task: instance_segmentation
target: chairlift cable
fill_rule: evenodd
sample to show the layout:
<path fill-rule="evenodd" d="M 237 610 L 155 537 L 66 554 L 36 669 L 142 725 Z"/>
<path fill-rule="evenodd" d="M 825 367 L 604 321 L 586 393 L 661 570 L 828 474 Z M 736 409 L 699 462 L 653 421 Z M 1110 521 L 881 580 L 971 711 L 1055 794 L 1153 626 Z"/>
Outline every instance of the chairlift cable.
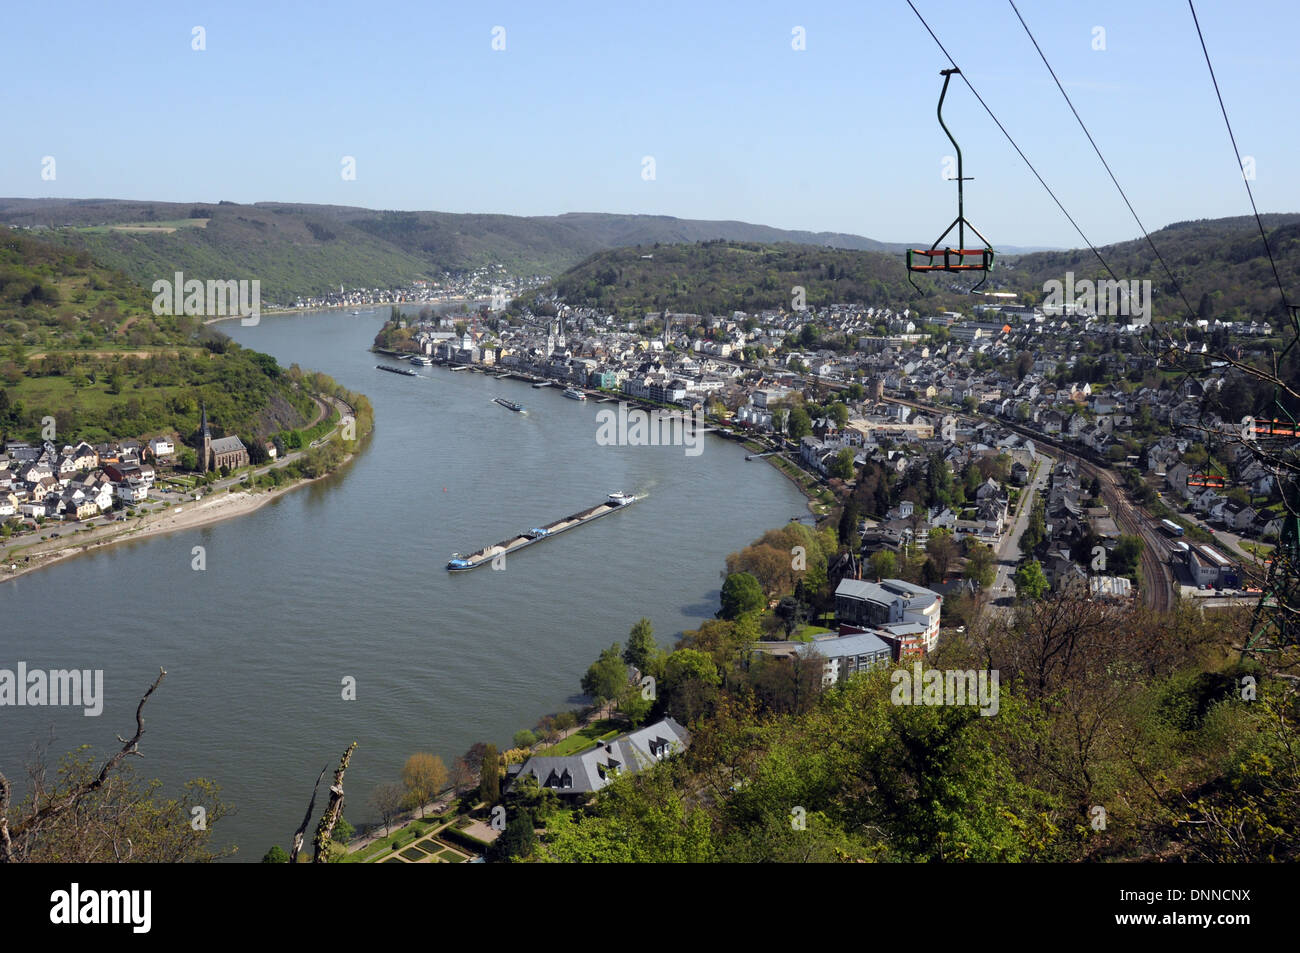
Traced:
<path fill-rule="evenodd" d="M 1197 316 L 1186 297 L 1180 284 L 1157 247 L 1121 185 L 1100 150 L 1091 133 L 1077 111 L 1062 84 L 1013 0 L 1008 0 L 1010 5 L 1079 124 L 1113 183 L 1120 194 L 1151 249 L 1177 291 L 1194 322 Z"/>
<path fill-rule="evenodd" d="M 1189 7 L 1207 65 L 1239 168 L 1241 163 L 1241 154 L 1235 138 L 1203 35 L 1192 0 L 1188 0 Z M 1284 306 L 1291 311 L 1294 319 L 1294 308 L 1290 303 L 1266 235 L 1249 180 L 1243 172 L 1242 176 L 1254 215 L 1274 277 L 1281 293 Z"/>
<path fill-rule="evenodd" d="M 1095 246 L 1088 238 L 1076 221 L 1053 191 L 1004 126 L 958 66 L 914 4 L 911 0 L 905 0 L 954 69 L 958 69 L 958 74 L 1030 170 L 1100 262 L 1112 279 L 1118 282 L 1118 277 Z"/>

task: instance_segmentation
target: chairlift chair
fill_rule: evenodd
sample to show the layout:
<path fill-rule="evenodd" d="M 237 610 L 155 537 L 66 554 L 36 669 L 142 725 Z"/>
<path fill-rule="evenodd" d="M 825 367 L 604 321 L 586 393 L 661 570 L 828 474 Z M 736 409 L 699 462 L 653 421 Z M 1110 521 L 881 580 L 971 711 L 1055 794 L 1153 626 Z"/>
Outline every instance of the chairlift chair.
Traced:
<path fill-rule="evenodd" d="M 944 80 L 937 108 L 938 121 L 952 143 L 956 152 L 957 170 L 958 216 L 928 249 L 906 249 L 906 262 L 909 283 L 920 293 L 925 294 L 912 277 L 914 273 L 946 272 L 951 273 L 978 272 L 982 274 L 980 281 L 969 290 L 972 294 L 985 283 L 994 263 L 994 251 L 986 238 L 964 216 L 963 171 L 961 150 L 951 132 L 943 121 L 942 107 L 952 75 L 961 72 L 955 68 L 940 70 Z M 983 244 L 982 248 L 965 248 L 965 232 L 968 227 Z M 957 248 L 942 244 L 955 227 L 958 233 Z"/>

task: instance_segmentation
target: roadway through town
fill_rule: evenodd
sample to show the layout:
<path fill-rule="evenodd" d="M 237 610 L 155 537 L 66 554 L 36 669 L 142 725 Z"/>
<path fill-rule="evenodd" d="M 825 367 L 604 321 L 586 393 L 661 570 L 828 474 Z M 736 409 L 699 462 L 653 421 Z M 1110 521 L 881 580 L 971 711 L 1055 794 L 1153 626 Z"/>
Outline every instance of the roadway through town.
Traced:
<path fill-rule="evenodd" d="M 1092 463 L 1058 441 L 1008 421 L 895 398 L 884 398 L 888 402 L 901 404 L 935 415 L 952 414 L 959 418 L 991 421 L 1052 449 L 1079 469 L 1080 477 L 1096 477 L 1102 486 L 1102 496 L 1123 532 L 1140 538 L 1143 542 L 1140 564 L 1143 599 L 1147 606 L 1161 612 L 1167 611 L 1173 606 L 1174 582 L 1171 568 L 1167 562 L 1168 547 L 1158 528 L 1158 520 L 1130 502 L 1120 480 L 1113 470 Z"/>

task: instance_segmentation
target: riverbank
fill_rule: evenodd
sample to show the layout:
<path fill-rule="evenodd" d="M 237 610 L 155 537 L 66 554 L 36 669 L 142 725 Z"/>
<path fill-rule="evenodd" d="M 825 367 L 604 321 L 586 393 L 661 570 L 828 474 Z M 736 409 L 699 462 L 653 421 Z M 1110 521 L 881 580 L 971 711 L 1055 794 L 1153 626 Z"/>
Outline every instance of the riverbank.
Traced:
<path fill-rule="evenodd" d="M 713 421 L 712 432 L 722 439 L 737 443 L 751 454 L 773 467 L 795 486 L 804 497 L 808 512 L 819 519 L 825 518 L 836 503 L 826 501 L 831 492 L 814 477 L 781 454 L 769 453 L 770 449 L 757 442 L 754 435 L 740 431 L 722 432 L 723 421 Z M 546 383 L 549 387 L 564 388 L 564 384 L 511 368 L 489 367 L 478 364 L 456 364 L 438 362 L 433 366 L 455 371 L 466 369 L 470 372 L 490 376 L 499 379 L 511 379 L 531 385 Z M 649 411 L 670 411 L 689 413 L 679 405 L 661 404 L 633 397 L 612 390 L 581 388 L 598 402 L 622 402 L 633 408 Z M 374 353 L 399 359 L 408 358 L 413 352 L 400 352 L 372 345 L 369 350 Z"/>
<path fill-rule="evenodd" d="M 80 555 L 98 551 L 124 541 L 140 540 L 175 532 L 187 531 L 253 512 L 273 500 L 300 487 L 325 479 L 347 466 L 356 454 L 348 454 L 334 471 L 315 478 L 303 478 L 287 486 L 263 490 L 235 489 L 218 491 L 198 501 L 186 502 L 174 507 L 138 517 L 121 526 L 113 524 L 78 533 L 79 540 L 72 544 L 61 541 L 34 544 L 21 550 L 22 556 L 9 556 L 0 570 L 0 584 Z M 67 530 L 72 533 L 78 526 L 70 523 Z"/>
<path fill-rule="evenodd" d="M 39 543 L 23 549 L 21 556 L 9 556 L 0 571 L 0 582 L 11 580 L 77 556 L 97 551 L 128 540 L 139 540 L 174 532 L 186 531 L 252 512 L 282 495 L 300 487 L 326 478 L 338 470 L 316 478 L 299 480 L 289 486 L 263 490 L 240 490 L 220 491 L 202 499 L 136 518 L 121 527 L 115 524 L 77 533 L 81 540 L 71 545 L 62 541 Z M 348 464 L 354 455 L 344 457 L 339 469 Z M 69 531 L 75 530 L 75 525 L 69 525 Z"/>
<path fill-rule="evenodd" d="M 430 300 L 394 302 L 388 302 L 364 306 L 366 312 L 378 313 L 384 309 L 390 309 L 394 306 L 403 307 L 442 307 L 466 304 L 483 304 L 489 299 L 472 299 L 461 297 L 451 297 L 434 301 Z M 339 304 L 337 305 L 317 305 L 289 308 L 268 308 L 259 312 L 259 316 L 288 315 L 299 315 L 319 311 L 346 311 L 361 310 L 356 304 Z M 246 316 L 231 314 L 204 319 L 203 324 L 208 325 L 226 321 L 239 320 Z M 363 312 L 360 316 L 368 316 Z"/>

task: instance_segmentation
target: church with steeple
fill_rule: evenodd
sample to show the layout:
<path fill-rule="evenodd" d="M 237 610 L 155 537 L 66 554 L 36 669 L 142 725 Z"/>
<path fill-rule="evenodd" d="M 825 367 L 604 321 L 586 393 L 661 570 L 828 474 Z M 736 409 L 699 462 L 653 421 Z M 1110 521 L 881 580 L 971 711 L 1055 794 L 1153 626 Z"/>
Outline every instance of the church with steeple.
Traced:
<path fill-rule="evenodd" d="M 230 436 L 212 439 L 205 404 L 201 404 L 201 422 L 199 436 L 199 472 L 206 473 L 210 470 L 220 470 L 223 466 L 233 470 L 249 464 L 249 455 L 247 449 L 238 436 Z"/>

